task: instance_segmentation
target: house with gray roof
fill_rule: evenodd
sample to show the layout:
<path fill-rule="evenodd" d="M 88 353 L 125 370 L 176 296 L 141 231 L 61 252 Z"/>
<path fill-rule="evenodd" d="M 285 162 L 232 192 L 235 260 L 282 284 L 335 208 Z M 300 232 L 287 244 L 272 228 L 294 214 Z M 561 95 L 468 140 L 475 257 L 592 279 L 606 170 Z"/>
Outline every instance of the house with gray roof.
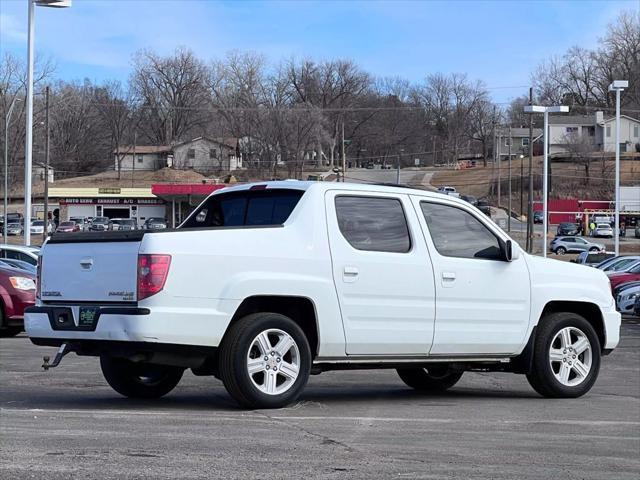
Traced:
<path fill-rule="evenodd" d="M 586 146 L 592 145 L 594 151 L 615 152 L 615 117 L 605 118 L 603 112 L 599 111 L 592 115 L 564 115 L 554 114 L 549 116 L 549 154 L 556 154 L 567 153 L 568 149 L 567 145 L 574 143 L 580 143 Z M 640 120 L 621 114 L 620 147 L 620 152 L 634 151 L 636 144 L 640 143 Z"/>

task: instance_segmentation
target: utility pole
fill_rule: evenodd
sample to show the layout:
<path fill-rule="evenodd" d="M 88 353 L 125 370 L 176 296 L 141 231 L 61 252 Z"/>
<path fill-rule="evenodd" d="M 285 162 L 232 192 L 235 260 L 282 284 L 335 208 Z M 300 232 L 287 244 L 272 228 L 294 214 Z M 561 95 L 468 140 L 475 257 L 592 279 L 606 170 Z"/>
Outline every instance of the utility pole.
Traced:
<path fill-rule="evenodd" d="M 134 139 L 133 150 L 132 167 L 132 171 L 131 184 L 132 188 L 134 187 L 134 183 L 135 165 L 137 159 L 136 158 L 136 152 L 137 134 L 137 130 L 134 130 Z"/>
<path fill-rule="evenodd" d="M 342 126 L 342 179 L 343 183 L 345 182 L 346 174 L 346 153 L 345 142 L 344 123 L 344 119 L 343 117 Z"/>
<path fill-rule="evenodd" d="M 398 153 L 397 170 L 396 180 L 396 184 L 399 185 L 400 183 L 400 171 L 401 157 L 401 153 Z"/>
<path fill-rule="evenodd" d="M 500 130 L 498 130 L 498 147 L 497 168 L 498 172 L 497 193 L 498 198 L 497 202 L 499 208 L 501 205 L 501 149 L 501 137 Z"/>
<path fill-rule="evenodd" d="M 508 156 L 508 179 L 509 183 L 508 190 L 508 208 L 507 229 L 509 233 L 511 230 L 511 222 L 512 200 L 512 166 L 511 149 L 512 137 L 511 130 L 511 126 L 509 126 L 508 135 L 509 135 Z"/>
<path fill-rule="evenodd" d="M 43 244 L 46 240 L 48 235 L 49 221 L 48 213 L 49 211 L 48 205 L 49 183 L 50 146 L 50 144 L 49 101 L 50 87 L 46 85 L 45 90 L 45 128 L 46 132 L 45 145 L 45 157 L 44 180 L 44 217 L 43 240 Z"/>
<path fill-rule="evenodd" d="M 533 236 L 534 231 L 533 214 L 533 115 L 530 113 L 529 122 L 529 159 L 528 200 L 527 223 L 527 252 L 531 253 L 533 250 Z M 529 93 L 529 105 L 533 106 L 533 88 L 530 86 Z"/>

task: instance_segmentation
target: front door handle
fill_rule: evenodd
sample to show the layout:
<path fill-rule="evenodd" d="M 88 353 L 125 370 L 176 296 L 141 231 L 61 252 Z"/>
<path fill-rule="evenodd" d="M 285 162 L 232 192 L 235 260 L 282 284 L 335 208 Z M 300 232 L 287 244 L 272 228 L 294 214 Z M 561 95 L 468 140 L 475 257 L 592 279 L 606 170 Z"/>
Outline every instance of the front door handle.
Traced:
<path fill-rule="evenodd" d="M 359 274 L 359 271 L 357 267 L 347 266 L 345 266 L 343 270 L 343 281 L 348 282 L 354 282 L 356 281 Z"/>
<path fill-rule="evenodd" d="M 442 272 L 442 285 L 445 287 L 452 287 L 455 282 L 456 278 L 456 274 L 453 272 Z"/>

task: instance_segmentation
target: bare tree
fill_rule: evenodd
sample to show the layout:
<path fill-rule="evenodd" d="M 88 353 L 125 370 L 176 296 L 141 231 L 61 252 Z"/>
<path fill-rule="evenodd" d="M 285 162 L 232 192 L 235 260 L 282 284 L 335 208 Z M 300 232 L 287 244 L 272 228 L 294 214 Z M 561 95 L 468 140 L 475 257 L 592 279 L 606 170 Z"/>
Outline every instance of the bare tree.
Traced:
<path fill-rule="evenodd" d="M 133 72 L 130 79 L 130 86 L 136 97 L 142 119 L 140 123 L 141 129 L 151 142 L 168 145 L 183 138 L 196 129 L 203 129 L 208 118 L 206 107 L 209 103 L 208 88 L 208 71 L 204 64 L 188 49 L 178 48 L 172 56 L 162 57 L 149 50 L 143 50 L 135 56 Z"/>

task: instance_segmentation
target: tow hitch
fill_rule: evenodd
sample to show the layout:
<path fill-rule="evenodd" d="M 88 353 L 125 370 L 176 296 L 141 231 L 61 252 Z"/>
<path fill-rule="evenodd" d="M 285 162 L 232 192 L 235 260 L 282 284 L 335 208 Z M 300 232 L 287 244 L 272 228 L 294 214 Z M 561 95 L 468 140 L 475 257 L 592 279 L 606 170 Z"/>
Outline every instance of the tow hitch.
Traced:
<path fill-rule="evenodd" d="M 63 357 L 74 350 L 68 343 L 63 343 L 60 347 L 52 363 L 49 365 L 50 356 L 43 356 L 43 362 L 42 367 L 46 372 L 51 368 L 57 367 L 60 363 Z"/>

